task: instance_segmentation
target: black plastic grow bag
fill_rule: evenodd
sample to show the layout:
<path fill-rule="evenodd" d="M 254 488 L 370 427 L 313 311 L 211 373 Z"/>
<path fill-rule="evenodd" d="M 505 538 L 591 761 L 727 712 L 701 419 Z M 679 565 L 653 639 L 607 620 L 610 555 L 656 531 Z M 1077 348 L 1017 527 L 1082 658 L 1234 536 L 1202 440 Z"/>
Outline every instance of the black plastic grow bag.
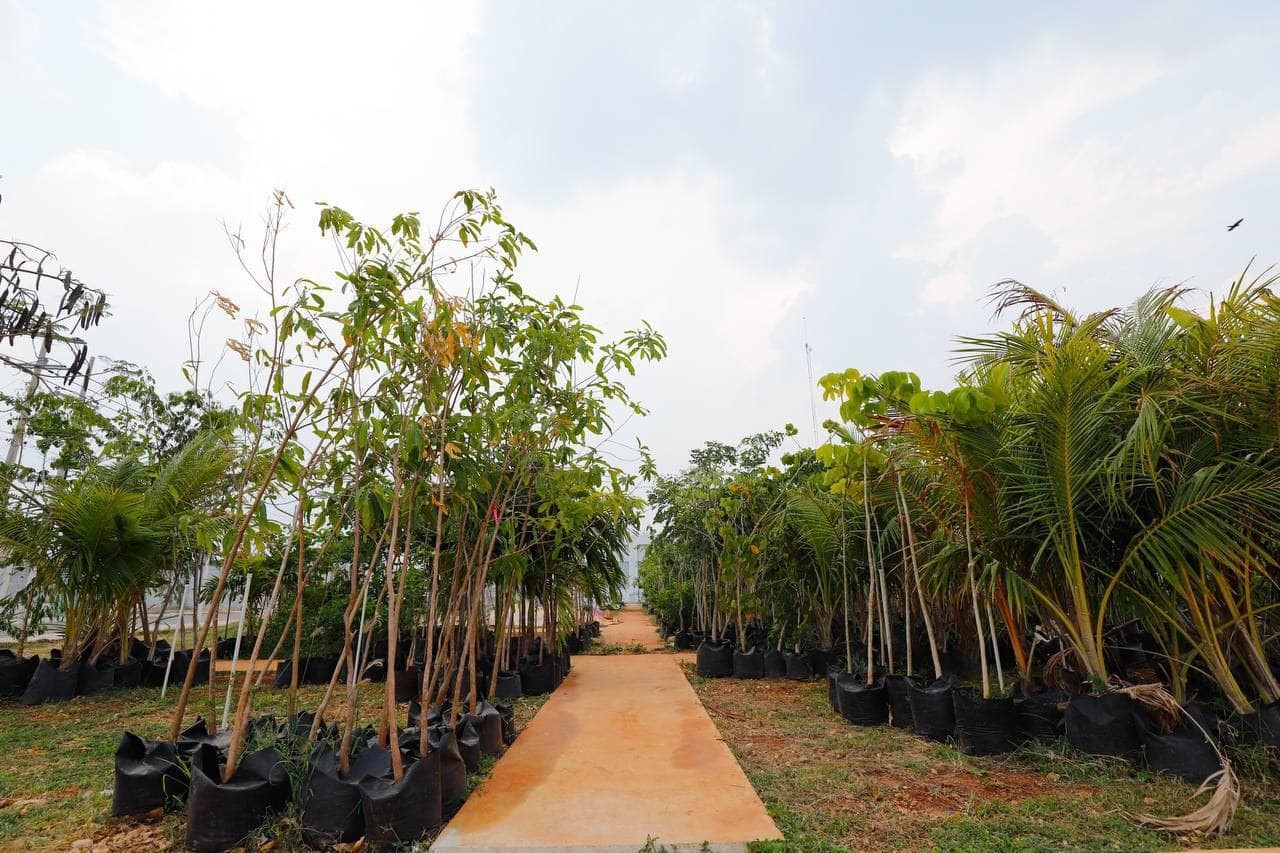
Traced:
<path fill-rule="evenodd" d="M 122 736 L 114 757 L 114 778 L 111 815 L 115 817 L 142 814 L 158 807 L 165 807 L 186 798 L 188 790 L 187 774 L 175 745 L 165 741 L 144 741 L 133 733 L 125 732 Z"/>
<path fill-rule="evenodd" d="M 142 686 L 151 687 L 161 687 L 168 659 L 167 651 L 162 658 L 158 656 L 155 661 L 142 661 L 141 681 Z M 177 678 L 180 682 L 181 675 Z"/>
<path fill-rule="evenodd" d="M 273 683 L 274 689 L 283 689 L 291 686 L 293 669 L 292 658 L 281 660 L 278 666 Z M 307 661 L 306 657 L 299 660 L 299 685 L 304 684 Z M 175 668 L 178 663 L 175 658 Z"/>
<path fill-rule="evenodd" d="M 732 664 L 734 677 L 742 679 L 759 679 L 764 677 L 764 655 L 758 647 L 753 647 L 745 652 L 735 648 L 733 652 Z"/>
<path fill-rule="evenodd" d="M 499 710 L 486 701 L 481 701 L 477 707 L 476 713 L 467 716 L 475 727 L 479 738 L 479 745 L 482 753 L 493 756 L 501 754 L 504 748 L 502 718 Z"/>
<path fill-rule="evenodd" d="M 812 671 L 815 673 L 823 673 L 827 672 L 834 667 L 839 668 L 840 655 L 833 650 L 827 649 L 814 649 L 809 652 Z"/>
<path fill-rule="evenodd" d="M 718 642 L 706 640 L 698 647 L 696 655 L 696 671 L 699 676 L 705 678 L 713 678 L 726 677 L 733 674 L 733 647 L 726 641 L 722 640 Z"/>
<path fill-rule="evenodd" d="M 479 735 L 469 714 L 462 714 L 458 718 L 455 728 L 455 736 L 457 741 L 459 752 L 462 756 L 467 773 L 474 773 L 478 771 L 481 751 Z"/>
<path fill-rule="evenodd" d="M 843 718 L 854 725 L 865 726 L 881 726 L 889 721 L 889 707 L 886 688 L 883 681 L 867 686 L 864 680 L 853 674 L 845 674 L 835 678 L 838 711 Z"/>
<path fill-rule="evenodd" d="M 104 662 L 94 666 L 86 664 L 81 665 L 76 694 L 84 696 L 92 696 L 108 692 L 115 688 L 115 664 L 110 662 Z"/>
<path fill-rule="evenodd" d="M 143 667 L 142 661 L 132 658 L 122 664 L 116 664 L 114 687 L 118 689 L 132 689 L 140 686 Z"/>
<path fill-rule="evenodd" d="M 169 676 L 169 685 L 180 685 L 184 682 L 192 657 L 191 651 L 178 651 L 173 653 L 172 667 Z M 193 686 L 207 684 L 209 679 L 209 658 L 207 652 L 203 652 L 198 661 Z M 162 679 L 168 662 L 167 658 L 162 660 L 158 657 L 155 662 L 158 666 L 158 679 Z M 161 682 L 157 679 L 156 686 Z"/>
<path fill-rule="evenodd" d="M 1153 771 L 1179 777 L 1190 784 L 1199 785 L 1221 768 L 1221 761 L 1211 737 L 1218 727 L 1218 721 L 1193 705 L 1186 710 L 1196 719 L 1196 724 L 1184 718 L 1172 732 L 1162 733 L 1140 712 L 1135 715 L 1147 762 Z"/>
<path fill-rule="evenodd" d="M 910 705 L 914 731 L 921 736 L 934 741 L 946 741 L 953 733 L 955 726 L 955 717 L 952 699 L 952 686 L 949 681 L 939 680 L 928 686 L 912 684 L 910 692 Z"/>
<path fill-rule="evenodd" d="M 449 811 L 458 806 L 466 796 L 466 767 L 460 752 L 454 730 L 444 724 L 429 727 L 428 736 L 431 753 L 439 755 L 438 767 L 442 808 Z"/>
<path fill-rule="evenodd" d="M 32 656 L 20 659 L 11 654 L 0 659 L 0 697 L 21 697 L 40 664 L 40 657 Z"/>
<path fill-rule="evenodd" d="M 1051 690 L 1014 698 L 1014 703 L 1020 732 L 1024 738 L 1043 743 L 1053 742 L 1063 735 L 1063 707 L 1068 700 L 1068 695 L 1061 691 Z"/>
<path fill-rule="evenodd" d="M 80 675 L 81 663 L 73 662 L 68 669 L 61 669 L 58 661 L 51 658 L 40 661 L 22 694 L 21 701 L 23 705 L 34 705 L 46 702 L 61 702 L 68 701 L 76 695 Z"/>
<path fill-rule="evenodd" d="M 961 751 L 968 755 L 994 755 L 1006 753 L 1016 748 L 1019 730 L 1016 706 L 1012 698 L 998 698 L 986 699 L 964 690 L 952 690 L 956 740 Z"/>
<path fill-rule="evenodd" d="M 441 764 L 440 753 L 432 752 L 425 757 L 415 760 L 406 769 L 399 784 L 385 778 L 367 778 L 360 785 L 366 843 L 372 850 L 397 849 L 422 839 L 443 823 Z"/>
<path fill-rule="evenodd" d="M 354 774 L 346 780 L 339 776 L 338 757 L 327 744 L 311 755 L 311 765 L 303 791 L 302 814 L 302 840 L 312 847 L 328 848 L 343 841 L 355 841 L 365 835 L 365 811 L 361 806 L 360 781 Z"/>
<path fill-rule="evenodd" d="M 192 761 L 201 747 L 206 745 L 211 747 L 223 757 L 229 747 L 232 733 L 230 728 L 224 729 L 215 735 L 211 735 L 208 730 L 207 724 L 203 717 L 197 717 L 196 721 L 190 726 L 179 734 L 176 744 L 179 753 Z"/>
<path fill-rule="evenodd" d="M 552 692 L 556 685 L 556 663 L 553 656 L 547 654 L 540 664 L 536 659 L 523 661 L 520 668 L 521 689 L 522 695 L 531 696 L 541 695 Z"/>
<path fill-rule="evenodd" d="M 896 728 L 913 728 L 913 722 L 910 698 L 913 681 L 906 676 L 890 675 L 885 678 L 886 695 L 891 714 L 889 723 Z"/>
<path fill-rule="evenodd" d="M 314 685 L 328 685 L 332 679 L 338 667 L 338 657 L 314 657 L 307 660 L 303 683 Z"/>
<path fill-rule="evenodd" d="M 288 802 L 290 795 L 289 781 L 275 748 L 264 749 L 246 756 L 229 781 L 221 786 L 215 780 L 221 776 L 217 751 L 211 746 L 202 744 L 191 762 L 191 786 L 187 814 L 185 846 L 200 853 L 214 853 L 236 847 L 265 822 L 268 814 L 281 808 Z"/>
<path fill-rule="evenodd" d="M 783 653 L 779 650 L 773 649 L 764 653 L 764 672 L 766 678 L 782 678 L 786 676 L 786 661 Z"/>
<path fill-rule="evenodd" d="M 497 698 L 504 699 L 517 699 L 522 697 L 521 677 L 519 673 L 504 672 L 499 673 L 497 681 L 495 693 Z"/>
<path fill-rule="evenodd" d="M 1134 719 L 1134 705 L 1129 696 L 1121 693 L 1109 693 L 1099 696 L 1084 695 L 1072 697 L 1066 709 L 1064 720 L 1067 741 L 1073 747 L 1089 754 L 1116 756 L 1132 760 L 1138 757 L 1141 743 L 1137 725 Z"/>
<path fill-rule="evenodd" d="M 1260 743 L 1280 750 L 1280 701 L 1268 704 L 1257 703 L 1255 712 L 1238 717 L 1239 738 L 1243 743 Z"/>
<path fill-rule="evenodd" d="M 812 659 L 810 655 L 802 653 L 795 653 L 784 650 L 782 654 L 785 662 L 786 672 L 786 678 L 794 680 L 807 680 L 813 678 Z"/>

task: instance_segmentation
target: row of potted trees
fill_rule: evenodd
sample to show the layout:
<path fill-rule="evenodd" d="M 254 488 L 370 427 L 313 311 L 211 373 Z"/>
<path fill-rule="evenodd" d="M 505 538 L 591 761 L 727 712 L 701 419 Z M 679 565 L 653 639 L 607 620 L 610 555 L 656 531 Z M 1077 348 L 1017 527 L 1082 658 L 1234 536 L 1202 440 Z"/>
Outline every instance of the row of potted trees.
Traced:
<path fill-rule="evenodd" d="M 662 479 L 654 491 L 657 527 L 641 577 L 647 599 L 678 636 L 696 630 L 724 669 L 726 634 L 744 660 L 765 649 L 826 650 L 844 661 L 831 695 L 855 719 L 908 721 L 926 736 L 957 736 L 961 746 L 975 753 L 1011 748 L 1027 706 L 1064 708 L 1068 740 L 1090 751 L 1159 753 L 1167 737 L 1178 754 L 1198 756 L 1183 777 L 1200 781 L 1212 767 L 1213 808 L 1178 826 L 1217 831 L 1229 824 L 1239 789 L 1215 719 L 1227 719 L 1239 739 L 1280 747 L 1275 567 L 1280 519 L 1280 460 L 1270 402 L 1280 398 L 1280 310 L 1270 277 L 1240 279 L 1198 312 L 1180 289 L 1151 291 L 1129 307 L 1081 317 L 1030 287 L 1005 282 L 993 294 L 1009 323 L 994 334 L 960 340 L 958 386 L 948 391 L 926 391 L 914 373 L 846 371 L 822 377 L 824 395 L 840 407 L 824 445 L 760 459 L 759 450 L 785 441 L 783 433 L 754 437 L 736 448 L 709 443 L 681 475 Z"/>

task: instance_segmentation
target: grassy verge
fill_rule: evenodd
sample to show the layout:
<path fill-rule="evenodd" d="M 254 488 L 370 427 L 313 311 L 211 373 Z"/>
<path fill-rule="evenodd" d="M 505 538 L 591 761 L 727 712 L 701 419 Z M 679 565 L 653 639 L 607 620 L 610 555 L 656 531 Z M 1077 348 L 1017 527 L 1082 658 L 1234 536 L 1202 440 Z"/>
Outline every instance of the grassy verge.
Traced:
<path fill-rule="evenodd" d="M 683 666 L 693 687 L 785 837 L 785 842 L 755 846 L 768 851 L 909 850 L 1169 850 L 1187 846 L 1165 835 L 1137 827 L 1132 814 L 1174 815 L 1195 808 L 1194 788 L 1120 763 L 1071 754 L 1066 746 L 1027 748 L 1003 757 L 972 758 L 947 745 L 937 744 L 891 727 L 861 728 L 849 725 L 829 709 L 825 682 L 706 680 L 696 676 L 692 663 Z M 1201 847 L 1280 846 L 1280 791 L 1273 766 L 1269 782 L 1261 760 L 1242 763 L 1244 799 L 1230 835 L 1199 843 Z"/>
<path fill-rule="evenodd" d="M 109 819 L 114 754 L 121 732 L 128 730 L 149 739 L 164 738 L 176 693 L 172 689 L 162 702 L 157 689 L 145 688 L 94 697 L 81 697 L 67 703 L 26 707 L 7 701 L 0 704 L 0 850 L 67 850 L 76 840 L 89 838 L 105 849 L 133 851 L 166 850 L 182 840 L 185 820 L 179 815 L 165 815 L 147 823 Z M 381 701 L 382 685 L 361 685 L 358 720 L 371 723 Z M 287 710 L 287 691 L 266 690 L 259 694 L 255 711 L 284 716 Z M 220 718 L 224 683 L 213 703 L 204 688 L 193 701 L 189 713 Z M 288 849 L 294 829 L 285 820 L 265 830 L 262 841 L 276 840 L 278 849 Z M 516 724 L 521 729 L 548 697 L 530 697 L 516 701 Z M 315 709 L 323 695 L 324 687 L 301 688 L 298 707 Z M 490 759 L 470 781 L 472 787 L 484 779 L 494 764 Z M 341 720 L 346 703 L 335 702 L 326 717 Z"/>
<path fill-rule="evenodd" d="M 648 654 L 652 653 L 659 654 L 663 651 L 653 650 L 641 643 L 626 644 L 602 642 L 597 640 L 590 642 L 581 654 L 587 656 L 602 656 Z"/>

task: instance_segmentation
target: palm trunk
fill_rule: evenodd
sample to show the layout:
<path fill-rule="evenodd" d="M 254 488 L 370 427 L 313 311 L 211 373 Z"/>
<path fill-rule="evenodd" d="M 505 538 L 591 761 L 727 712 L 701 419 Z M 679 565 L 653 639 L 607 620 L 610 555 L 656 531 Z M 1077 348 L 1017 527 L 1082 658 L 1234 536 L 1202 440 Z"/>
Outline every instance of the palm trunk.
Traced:
<path fill-rule="evenodd" d="M 922 619 L 925 625 L 936 679 L 941 679 L 943 674 L 934 629 L 922 588 L 918 563 L 916 556 L 916 546 L 909 508 L 901 484 L 900 475 L 897 482 L 902 511 L 911 568 L 921 612 Z"/>

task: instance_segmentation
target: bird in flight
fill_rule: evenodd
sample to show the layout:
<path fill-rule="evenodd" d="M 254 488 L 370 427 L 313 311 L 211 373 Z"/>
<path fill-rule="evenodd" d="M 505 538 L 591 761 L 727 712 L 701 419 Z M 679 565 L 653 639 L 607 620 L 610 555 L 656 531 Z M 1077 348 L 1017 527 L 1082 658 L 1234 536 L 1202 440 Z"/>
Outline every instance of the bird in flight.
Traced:
<path fill-rule="evenodd" d="M 1226 230 L 1229 232 L 1234 230 L 1240 226 L 1243 221 L 1243 217 L 1232 224 L 1228 226 Z"/>

